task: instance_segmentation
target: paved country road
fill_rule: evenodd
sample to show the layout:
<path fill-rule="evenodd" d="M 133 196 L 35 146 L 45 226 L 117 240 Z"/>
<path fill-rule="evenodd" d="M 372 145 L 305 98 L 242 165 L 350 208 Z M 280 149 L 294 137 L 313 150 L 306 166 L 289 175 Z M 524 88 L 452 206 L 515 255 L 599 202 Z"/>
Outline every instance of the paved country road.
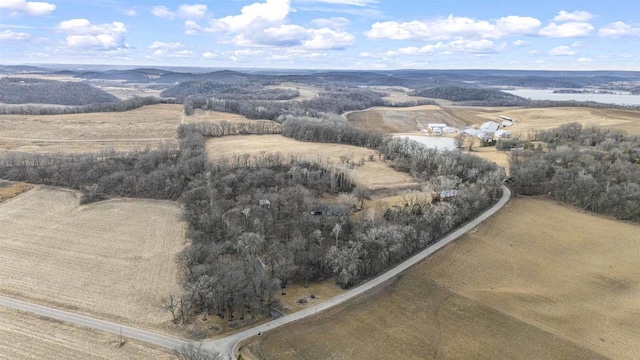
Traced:
<path fill-rule="evenodd" d="M 388 271 L 369 281 L 328 300 L 311 307 L 229 336 L 217 340 L 201 342 L 204 348 L 232 357 L 234 350 L 239 342 L 278 327 L 310 316 L 340 304 L 390 280 L 466 233 L 474 228 L 501 209 L 510 200 L 511 192 L 507 187 L 502 186 L 503 193 L 501 198 L 496 204 L 476 218 L 443 238 L 437 242 L 409 258 Z M 116 334 L 121 334 L 126 337 L 146 342 L 166 348 L 173 349 L 188 343 L 188 341 L 89 317 L 26 302 L 6 297 L 0 295 L 0 305 L 96 329 Z"/>

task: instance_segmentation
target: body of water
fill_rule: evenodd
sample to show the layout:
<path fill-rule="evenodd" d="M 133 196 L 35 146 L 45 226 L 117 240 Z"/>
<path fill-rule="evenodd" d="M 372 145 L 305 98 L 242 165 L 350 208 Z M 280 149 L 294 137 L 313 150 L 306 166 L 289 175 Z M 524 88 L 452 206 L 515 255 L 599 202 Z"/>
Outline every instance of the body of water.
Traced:
<path fill-rule="evenodd" d="M 398 135 L 398 137 L 402 137 L 419 142 L 429 148 L 435 148 L 443 150 L 451 150 L 455 149 L 455 139 L 446 137 L 426 136 L 400 135 Z"/>
<path fill-rule="evenodd" d="M 575 94 L 555 93 L 550 89 L 519 89 L 515 90 L 503 90 L 504 92 L 525 98 L 536 100 L 541 100 L 564 101 L 570 100 L 581 101 L 592 101 L 602 103 L 621 105 L 640 105 L 640 95 L 618 94 Z"/>

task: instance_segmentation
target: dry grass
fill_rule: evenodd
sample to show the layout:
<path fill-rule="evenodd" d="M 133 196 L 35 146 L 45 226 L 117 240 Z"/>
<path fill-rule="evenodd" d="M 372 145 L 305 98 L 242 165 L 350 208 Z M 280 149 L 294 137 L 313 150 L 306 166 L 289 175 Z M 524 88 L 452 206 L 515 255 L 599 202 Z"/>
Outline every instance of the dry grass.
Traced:
<path fill-rule="evenodd" d="M 291 90 L 296 90 L 299 92 L 299 96 L 293 99 L 286 101 L 296 100 L 294 101 L 307 100 L 317 97 L 323 90 L 322 88 L 317 87 L 310 85 L 295 83 L 283 83 L 279 85 L 264 86 L 267 88 L 277 88 Z"/>
<path fill-rule="evenodd" d="M 181 121 L 183 106 L 173 104 L 158 104 L 124 112 L 76 114 L 62 115 L 0 115 L 0 150 L 39 153 L 78 152 L 99 151 L 109 147 L 119 150 L 129 150 L 149 146 L 153 148 L 162 142 L 175 144 L 176 130 Z"/>
<path fill-rule="evenodd" d="M 483 158 L 484 159 L 495 163 L 499 166 L 505 168 L 506 174 L 509 175 L 509 167 L 508 152 L 504 151 L 499 151 L 493 146 L 483 147 L 477 146 L 474 147 L 472 152 L 465 151 L 466 153 Z"/>
<path fill-rule="evenodd" d="M 362 158 L 366 159 L 363 166 L 357 166 L 352 170 L 348 170 L 355 183 L 376 190 L 381 189 L 413 187 L 417 185 L 414 179 L 410 175 L 392 169 L 386 162 L 378 160 L 378 153 L 374 150 L 355 146 L 338 144 L 305 142 L 295 140 L 278 135 L 249 135 L 245 136 L 233 136 L 214 138 L 207 140 L 206 147 L 210 159 L 225 156 L 229 157 L 244 154 L 260 154 L 261 152 L 274 153 L 278 152 L 286 156 L 293 155 L 298 155 L 313 159 L 328 160 L 338 166 L 343 166 L 340 161 L 340 156 L 351 156 L 352 161 L 358 162 Z M 370 155 L 375 157 L 374 161 L 368 161 Z"/>
<path fill-rule="evenodd" d="M 180 210 L 176 203 L 148 200 L 119 199 L 79 206 L 76 193 L 59 189 L 39 188 L 0 204 L 0 293 L 18 298 L 109 320 L 158 331 L 170 331 L 168 324 L 171 316 L 160 308 L 161 298 L 182 292 L 177 280 L 177 265 L 174 257 L 184 244 L 183 224 L 178 221 Z"/>
<path fill-rule="evenodd" d="M 494 359 L 597 359 L 602 358 L 635 359 L 640 358 L 640 280 L 640 263 L 637 258 L 640 247 L 640 227 L 584 213 L 548 200 L 532 198 L 515 198 L 505 209 L 469 234 L 406 273 L 389 286 L 314 319 L 301 322 L 264 334 L 248 347 L 262 359 L 378 359 L 405 358 L 466 359 L 471 358 Z"/>
<path fill-rule="evenodd" d="M 521 134 L 526 135 L 530 129 L 539 130 L 545 130 L 555 128 L 563 124 L 573 122 L 578 122 L 586 126 L 590 126 L 594 125 L 614 128 L 624 130 L 631 134 L 640 135 L 640 111 L 604 109 L 578 108 L 571 107 L 567 108 L 545 108 L 523 109 L 513 109 L 503 110 L 487 113 L 483 110 L 484 113 L 478 113 L 479 116 L 488 120 L 498 121 L 500 115 L 504 115 L 516 119 L 515 125 L 507 129 L 514 134 Z"/>
<path fill-rule="evenodd" d="M 12 198 L 32 188 L 32 186 L 28 184 L 19 182 L 11 182 L 0 180 L 0 203 L 7 200 Z"/>
<path fill-rule="evenodd" d="M 125 344 L 121 347 L 119 336 L 49 319 L 5 308 L 0 308 L 0 359 L 12 360 L 45 359 L 83 360 L 90 359 L 175 359 L 170 351 L 130 339 L 125 339 Z"/>
<path fill-rule="evenodd" d="M 286 295 L 281 295 L 278 293 L 277 298 L 281 301 L 288 313 L 298 311 L 315 305 L 318 303 L 338 295 L 345 291 L 338 286 L 333 278 L 327 280 L 317 283 L 309 283 L 309 285 L 306 289 L 302 284 L 296 284 L 290 285 L 285 288 Z M 306 304 L 297 303 L 300 298 L 306 298 L 307 302 Z M 314 299 L 310 298 L 312 294 L 316 297 Z"/>
<path fill-rule="evenodd" d="M 196 110 L 194 114 L 189 116 L 184 116 L 183 122 L 188 124 L 193 123 L 207 122 L 217 124 L 219 124 L 224 121 L 233 124 L 249 124 L 264 123 L 279 126 L 281 125 L 271 120 L 256 120 L 248 119 L 241 115 L 223 112 L 211 111 Z"/>
<path fill-rule="evenodd" d="M 417 131 L 426 128 L 429 123 L 444 123 L 450 126 L 457 127 L 462 127 L 474 124 L 482 123 L 485 119 L 478 117 L 481 110 L 475 109 L 471 110 L 468 108 L 450 108 L 431 105 L 424 105 L 420 106 L 403 108 L 394 108 L 378 107 L 363 111 L 352 112 L 347 115 L 350 122 L 359 127 L 368 130 L 381 131 L 387 133 L 401 133 Z"/>

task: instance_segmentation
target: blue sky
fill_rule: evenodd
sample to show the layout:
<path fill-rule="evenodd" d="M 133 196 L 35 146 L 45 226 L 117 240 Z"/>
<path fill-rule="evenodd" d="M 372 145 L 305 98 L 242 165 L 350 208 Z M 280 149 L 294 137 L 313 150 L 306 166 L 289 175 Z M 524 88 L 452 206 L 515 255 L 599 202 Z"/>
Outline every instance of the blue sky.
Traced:
<path fill-rule="evenodd" d="M 202 66 L 236 68 L 400 69 L 405 68 L 445 69 L 450 68 L 467 69 L 640 70 L 640 4 L 635 0 L 530 1 L 458 0 L 262 0 L 196 1 L 48 0 L 44 1 L 0 0 L 0 64 L 37 63 Z"/>

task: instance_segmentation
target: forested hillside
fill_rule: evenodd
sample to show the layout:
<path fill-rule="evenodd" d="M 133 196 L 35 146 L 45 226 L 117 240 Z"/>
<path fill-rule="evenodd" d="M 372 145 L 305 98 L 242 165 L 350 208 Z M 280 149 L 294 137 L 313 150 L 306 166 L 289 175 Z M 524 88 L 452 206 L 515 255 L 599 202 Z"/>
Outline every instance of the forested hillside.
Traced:
<path fill-rule="evenodd" d="M 183 98 L 196 95 L 213 97 L 221 99 L 252 100 L 289 100 L 299 96 L 298 90 L 271 88 L 267 88 L 259 83 L 246 83 L 240 82 L 231 84 L 211 81 L 187 81 L 171 87 L 165 90 L 161 94 L 162 97 L 172 97 Z"/>
<path fill-rule="evenodd" d="M 4 78 L 0 80 L 0 102 L 11 104 L 23 104 L 30 103 L 45 104 L 68 105 L 86 105 L 98 103 L 106 103 L 119 102 L 118 98 L 99 89 L 89 85 L 77 82 L 66 82 L 28 78 Z"/>

